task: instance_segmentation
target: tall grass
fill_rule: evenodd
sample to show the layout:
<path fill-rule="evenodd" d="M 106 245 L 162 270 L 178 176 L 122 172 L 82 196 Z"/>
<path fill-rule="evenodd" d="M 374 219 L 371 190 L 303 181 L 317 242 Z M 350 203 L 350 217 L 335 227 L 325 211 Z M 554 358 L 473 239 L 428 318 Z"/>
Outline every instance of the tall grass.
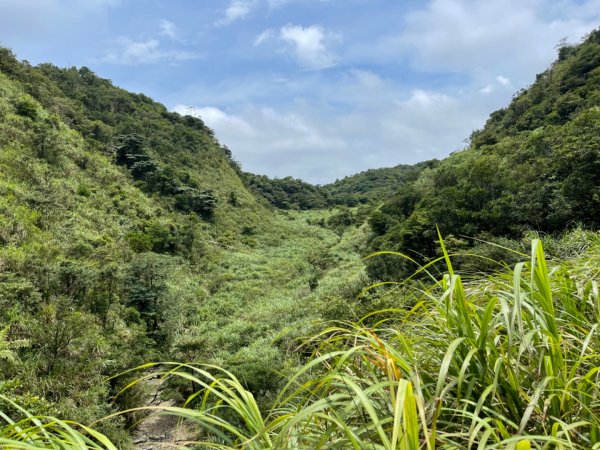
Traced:
<path fill-rule="evenodd" d="M 600 357 L 597 246 L 585 257 L 549 268 L 541 242 L 533 239 L 530 259 L 517 264 L 513 271 L 466 284 L 454 270 L 440 237 L 447 273 L 439 280 L 419 292 L 420 301 L 410 308 L 373 312 L 368 323 L 378 316 L 374 326 L 365 326 L 366 322 L 344 323 L 327 328 L 308 342 L 316 349 L 312 359 L 291 377 L 270 410 L 262 413 L 253 395 L 229 372 L 215 367 L 169 364 L 161 375 L 184 377 L 201 388 L 189 398 L 184 408 L 170 408 L 165 411 L 194 421 L 203 429 L 203 448 L 226 449 L 403 449 L 497 448 L 506 449 L 551 448 L 580 449 L 600 448 Z"/>
<path fill-rule="evenodd" d="M 163 363 L 157 373 L 164 378 L 179 377 L 199 387 L 183 406 L 163 408 L 162 412 L 193 421 L 202 430 L 197 445 L 209 449 L 371 449 L 376 450 L 459 449 L 600 449 L 600 301 L 598 285 L 600 255 L 598 242 L 577 259 L 548 265 L 541 242 L 534 239 L 529 260 L 516 264 L 513 271 L 466 283 L 455 270 L 440 238 L 448 272 L 430 285 L 417 288 L 419 301 L 406 307 L 398 298 L 398 309 L 372 312 L 368 321 L 335 324 L 312 337 L 305 345 L 314 349 L 313 357 L 290 378 L 268 411 L 260 410 L 257 400 L 232 373 L 216 366 Z M 56 422 L 53 430 L 59 438 L 71 435 Z M 36 437 L 45 429 L 37 423 Z M 94 434 L 88 440 L 104 441 Z"/>
<path fill-rule="evenodd" d="M 48 416 L 34 416 L 5 396 L 0 395 L 0 401 L 24 418 L 15 421 L 0 408 L 0 418 L 4 423 L 0 422 L 0 448 L 13 450 L 24 449 L 79 450 L 83 449 L 96 450 L 118 450 L 116 446 L 112 444 L 108 438 L 101 433 L 89 427 L 77 423 Z"/>

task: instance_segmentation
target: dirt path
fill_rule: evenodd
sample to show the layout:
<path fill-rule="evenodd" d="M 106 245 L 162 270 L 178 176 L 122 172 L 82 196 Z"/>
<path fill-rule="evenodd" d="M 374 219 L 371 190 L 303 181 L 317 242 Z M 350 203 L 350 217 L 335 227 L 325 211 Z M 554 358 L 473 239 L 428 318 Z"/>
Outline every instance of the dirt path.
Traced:
<path fill-rule="evenodd" d="M 143 421 L 137 428 L 132 435 L 135 450 L 161 450 L 186 449 L 193 448 L 193 445 L 188 443 L 197 435 L 194 431 L 191 426 L 185 423 L 181 423 L 177 417 L 157 414 L 152 414 Z M 152 378 L 146 381 L 146 389 L 148 398 L 147 405 L 152 406 L 174 406 L 174 401 L 164 401 L 160 400 L 160 380 Z"/>

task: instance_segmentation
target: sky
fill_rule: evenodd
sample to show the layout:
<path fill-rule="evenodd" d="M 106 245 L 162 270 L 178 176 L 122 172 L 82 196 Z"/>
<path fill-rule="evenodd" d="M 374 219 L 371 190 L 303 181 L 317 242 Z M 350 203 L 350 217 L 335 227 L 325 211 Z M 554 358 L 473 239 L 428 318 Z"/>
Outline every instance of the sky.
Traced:
<path fill-rule="evenodd" d="M 554 61 L 560 40 L 575 44 L 600 24 L 600 0 L 117 0 L 0 0 L 0 45 L 11 48 L 19 58 L 34 64 L 49 62 L 59 66 L 85 66 L 120 87 L 152 97 L 173 111 L 201 117 L 215 132 L 220 142 L 230 148 L 244 170 L 274 177 L 291 176 L 321 185 L 367 169 L 441 158 L 464 147 L 472 130 L 481 128 L 490 112 L 507 105 L 518 90 L 526 87 Z"/>

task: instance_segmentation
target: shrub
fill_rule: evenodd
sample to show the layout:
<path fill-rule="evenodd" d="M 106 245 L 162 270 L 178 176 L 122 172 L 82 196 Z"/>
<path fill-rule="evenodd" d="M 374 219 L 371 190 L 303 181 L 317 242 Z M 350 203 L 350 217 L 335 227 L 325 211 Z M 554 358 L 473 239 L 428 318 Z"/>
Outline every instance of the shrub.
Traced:
<path fill-rule="evenodd" d="M 38 109 L 35 101 L 29 96 L 21 95 L 17 100 L 15 105 L 15 109 L 17 114 L 32 119 L 36 119 L 38 115 Z"/>

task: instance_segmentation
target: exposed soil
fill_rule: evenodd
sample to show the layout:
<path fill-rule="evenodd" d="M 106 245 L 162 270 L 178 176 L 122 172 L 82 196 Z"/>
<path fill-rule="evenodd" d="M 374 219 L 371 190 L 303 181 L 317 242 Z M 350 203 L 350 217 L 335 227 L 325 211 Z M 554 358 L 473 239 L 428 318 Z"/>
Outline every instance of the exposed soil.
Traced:
<path fill-rule="evenodd" d="M 162 415 L 157 412 L 149 416 L 141 422 L 132 435 L 135 450 L 162 450 L 185 449 L 194 448 L 191 443 L 197 435 L 193 428 L 188 424 L 173 416 L 167 415 Z M 174 406 L 174 402 L 170 400 L 165 401 L 160 399 L 160 380 L 156 378 L 146 380 L 145 385 L 148 398 L 147 405 L 152 406 L 165 407 Z"/>

